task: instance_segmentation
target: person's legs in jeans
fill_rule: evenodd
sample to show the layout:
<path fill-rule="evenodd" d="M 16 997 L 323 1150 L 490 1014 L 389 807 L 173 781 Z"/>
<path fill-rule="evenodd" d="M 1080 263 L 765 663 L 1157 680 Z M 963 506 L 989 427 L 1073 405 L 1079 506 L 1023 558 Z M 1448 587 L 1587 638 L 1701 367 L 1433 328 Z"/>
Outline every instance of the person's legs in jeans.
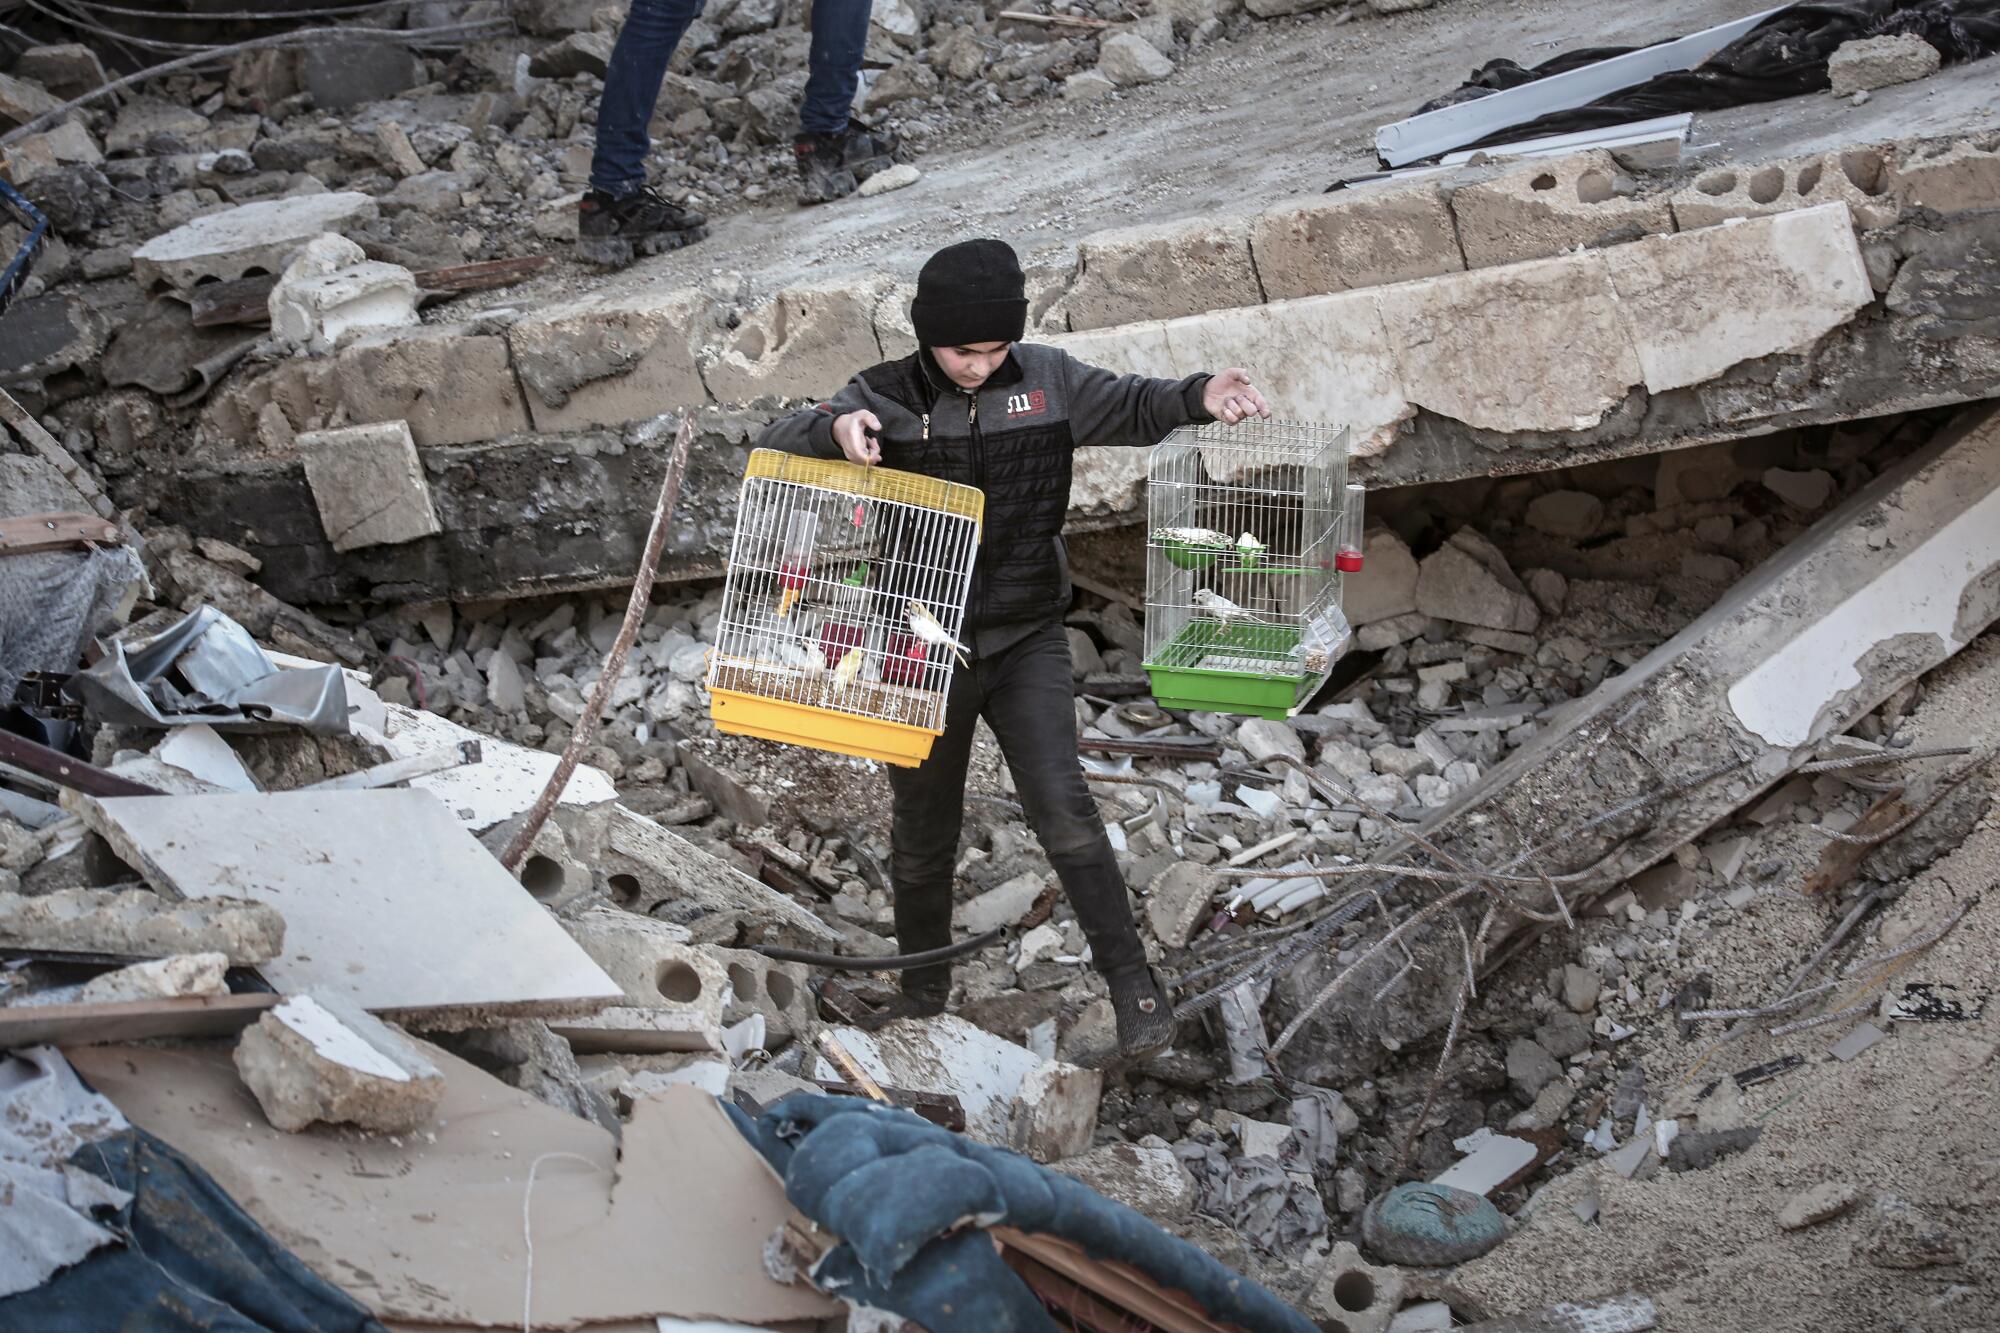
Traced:
<path fill-rule="evenodd" d="M 889 767 L 893 804 L 891 871 L 898 953 L 921 952 L 950 945 L 955 870 L 965 805 L 965 780 L 981 702 L 978 662 L 973 668 L 954 671 L 948 696 L 944 734 L 937 738 L 927 759 L 919 767 Z M 951 968 L 949 963 L 903 971 L 901 978 L 904 993 L 935 1000 L 940 1008 L 949 992 Z"/>
<path fill-rule="evenodd" d="M 705 0 L 633 0 L 608 63 L 604 88 L 598 112 L 596 139 L 589 185 L 617 198 L 634 193 L 645 185 L 645 160 L 650 144 L 647 129 L 671 58 L 681 37 L 703 9 Z"/>
<path fill-rule="evenodd" d="M 1128 902 L 1126 886 L 1095 801 L 1084 780 L 1076 744 L 1072 663 L 1066 634 L 1060 622 L 1053 622 L 986 664 L 990 670 L 983 712 L 1001 745 L 1029 823 L 1059 879 L 1089 943 L 1096 969 L 1111 979 L 1143 972 L 1145 957 Z"/>
<path fill-rule="evenodd" d="M 801 104 L 801 129 L 807 134 L 839 134 L 847 129 L 865 45 L 871 10 L 870 0 L 812 0 L 809 77 Z"/>

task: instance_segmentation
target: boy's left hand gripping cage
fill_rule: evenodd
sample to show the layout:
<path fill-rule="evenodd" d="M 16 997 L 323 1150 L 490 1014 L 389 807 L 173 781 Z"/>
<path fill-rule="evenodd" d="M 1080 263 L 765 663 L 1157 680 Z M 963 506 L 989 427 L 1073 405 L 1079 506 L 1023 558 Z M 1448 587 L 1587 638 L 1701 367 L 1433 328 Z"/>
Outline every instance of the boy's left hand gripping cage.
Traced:
<path fill-rule="evenodd" d="M 965 606 L 983 526 L 984 496 L 978 489 L 905 472 L 759 449 L 752 452 L 741 489 L 717 637 L 707 676 L 712 718 L 719 730 L 909 766 L 920 764 L 943 729 L 951 674 L 962 646 Z"/>

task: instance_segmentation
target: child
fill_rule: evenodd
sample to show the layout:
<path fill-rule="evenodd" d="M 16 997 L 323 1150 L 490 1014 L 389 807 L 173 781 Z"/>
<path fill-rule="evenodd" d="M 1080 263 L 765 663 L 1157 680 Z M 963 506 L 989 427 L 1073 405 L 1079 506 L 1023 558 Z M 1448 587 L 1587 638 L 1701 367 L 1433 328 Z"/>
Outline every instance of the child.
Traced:
<path fill-rule="evenodd" d="M 1069 502 L 1073 450 L 1084 445 L 1152 446 L 1180 425 L 1270 416 L 1268 406 L 1240 368 L 1173 381 L 1115 374 L 1048 347 L 1021 343 L 1028 312 L 1023 275 L 1014 251 L 1004 242 L 982 238 L 946 247 L 923 265 L 911 313 L 920 351 L 861 372 L 831 400 L 773 423 L 760 442 L 769 448 L 904 470 L 978 487 L 985 495 L 984 534 L 968 591 L 964 637 L 972 662 L 953 674 L 943 732 L 922 766 L 889 769 L 893 797 L 892 876 L 899 950 L 909 954 L 949 945 L 966 772 L 977 720 L 984 716 L 1001 746 L 1026 814 L 1075 911 L 1114 1003 L 1120 1052 L 1134 1059 L 1167 1048 L 1175 1031 L 1164 983 L 1146 962 L 1118 865 L 1078 761 L 1070 653 L 1063 623 L 1072 595 L 1061 531 Z M 950 965 L 905 970 L 901 997 L 880 1019 L 941 1014 L 950 994 Z"/>

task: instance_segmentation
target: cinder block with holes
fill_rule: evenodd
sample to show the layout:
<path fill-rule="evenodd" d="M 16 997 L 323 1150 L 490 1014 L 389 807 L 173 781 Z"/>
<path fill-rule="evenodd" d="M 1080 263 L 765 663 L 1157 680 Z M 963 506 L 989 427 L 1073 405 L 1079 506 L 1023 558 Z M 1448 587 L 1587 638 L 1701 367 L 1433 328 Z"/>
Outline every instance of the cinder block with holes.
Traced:
<path fill-rule="evenodd" d="M 706 950 L 689 945 L 685 929 L 615 908 L 593 907 L 563 921 L 571 936 L 625 992 L 628 1002 L 583 1019 L 552 1021 L 550 1026 L 579 1052 L 598 1051 L 654 1052 L 718 1050 L 730 984 L 726 967 Z"/>
<path fill-rule="evenodd" d="M 803 1039 L 809 1035 L 814 1021 L 814 1003 L 809 984 L 809 971 L 803 964 L 778 962 L 751 951 L 719 948 L 705 951 L 723 966 L 731 986 L 731 1000 L 724 1012 L 724 1023 L 733 1024 L 760 1012 L 766 1019 L 767 1046 L 773 1049 L 791 1039 Z"/>
<path fill-rule="evenodd" d="M 1943 214 L 2000 208 L 2000 132 L 1960 138 L 1894 144 L 1887 162 L 1887 189 L 1909 206 L 1926 208 Z"/>
<path fill-rule="evenodd" d="M 1603 149 L 1552 158 L 1533 159 L 1488 180 L 1456 188 L 1449 201 L 1467 266 L 1479 268 L 1556 255 L 1582 247 L 1593 248 L 1675 231 L 1672 211 L 1665 197 L 1641 198 L 1636 181 Z"/>
<path fill-rule="evenodd" d="M 1901 213 L 1882 148 L 1863 145 L 1845 150 L 1763 163 L 1721 165 L 1698 174 L 1691 183 L 1671 198 L 1677 227 L 1684 232 L 1734 219 L 1769 215 L 1838 202 L 1847 203 L 1857 223 L 1866 229 L 1892 225 Z"/>
<path fill-rule="evenodd" d="M 1337 1243 L 1308 1300 L 1308 1310 L 1324 1333 L 1384 1333 L 1402 1304 L 1404 1277 L 1398 1270 L 1369 1264 L 1351 1243 Z"/>
<path fill-rule="evenodd" d="M 552 818 L 539 828 L 528 852 L 514 869 L 514 876 L 536 901 L 553 910 L 561 910 L 592 890 L 594 878 L 588 867 L 575 853 L 561 821 Z M 498 858 L 511 843 L 526 817 L 518 816 L 493 827 L 479 836 L 480 842 Z"/>

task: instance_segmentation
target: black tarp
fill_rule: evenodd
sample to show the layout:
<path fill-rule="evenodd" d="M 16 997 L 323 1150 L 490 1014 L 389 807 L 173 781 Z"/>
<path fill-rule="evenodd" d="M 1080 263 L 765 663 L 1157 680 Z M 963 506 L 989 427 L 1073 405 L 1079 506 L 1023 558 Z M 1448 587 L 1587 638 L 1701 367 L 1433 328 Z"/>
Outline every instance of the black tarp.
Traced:
<path fill-rule="evenodd" d="M 0 1301 L 0 1333 L 53 1333 L 57 1330 L 115 1330 L 119 1333 L 387 1333 L 385 1327 L 349 1296 L 319 1276 L 267 1234 L 202 1169 L 147 1132 L 132 1127 L 76 1150 L 69 1162 L 134 1196 L 119 1212 L 96 1219 L 125 1243 L 102 1248 L 37 1288 Z"/>
<path fill-rule="evenodd" d="M 1603 128 L 1669 115 L 1716 110 L 1803 95 L 1829 87 L 1828 59 L 1846 41 L 1889 35 L 1915 35 L 1938 49 L 1945 65 L 1978 59 L 2000 52 L 2000 0 L 1811 0 L 1793 5 L 1713 55 L 1696 69 L 1670 72 L 1576 108 L 1556 112 L 1458 147 L 1479 147 Z M 1598 47 L 1569 52 L 1530 68 L 1504 58 L 1487 62 L 1458 89 L 1419 108 L 1419 114 L 1524 85 L 1642 48 Z"/>

